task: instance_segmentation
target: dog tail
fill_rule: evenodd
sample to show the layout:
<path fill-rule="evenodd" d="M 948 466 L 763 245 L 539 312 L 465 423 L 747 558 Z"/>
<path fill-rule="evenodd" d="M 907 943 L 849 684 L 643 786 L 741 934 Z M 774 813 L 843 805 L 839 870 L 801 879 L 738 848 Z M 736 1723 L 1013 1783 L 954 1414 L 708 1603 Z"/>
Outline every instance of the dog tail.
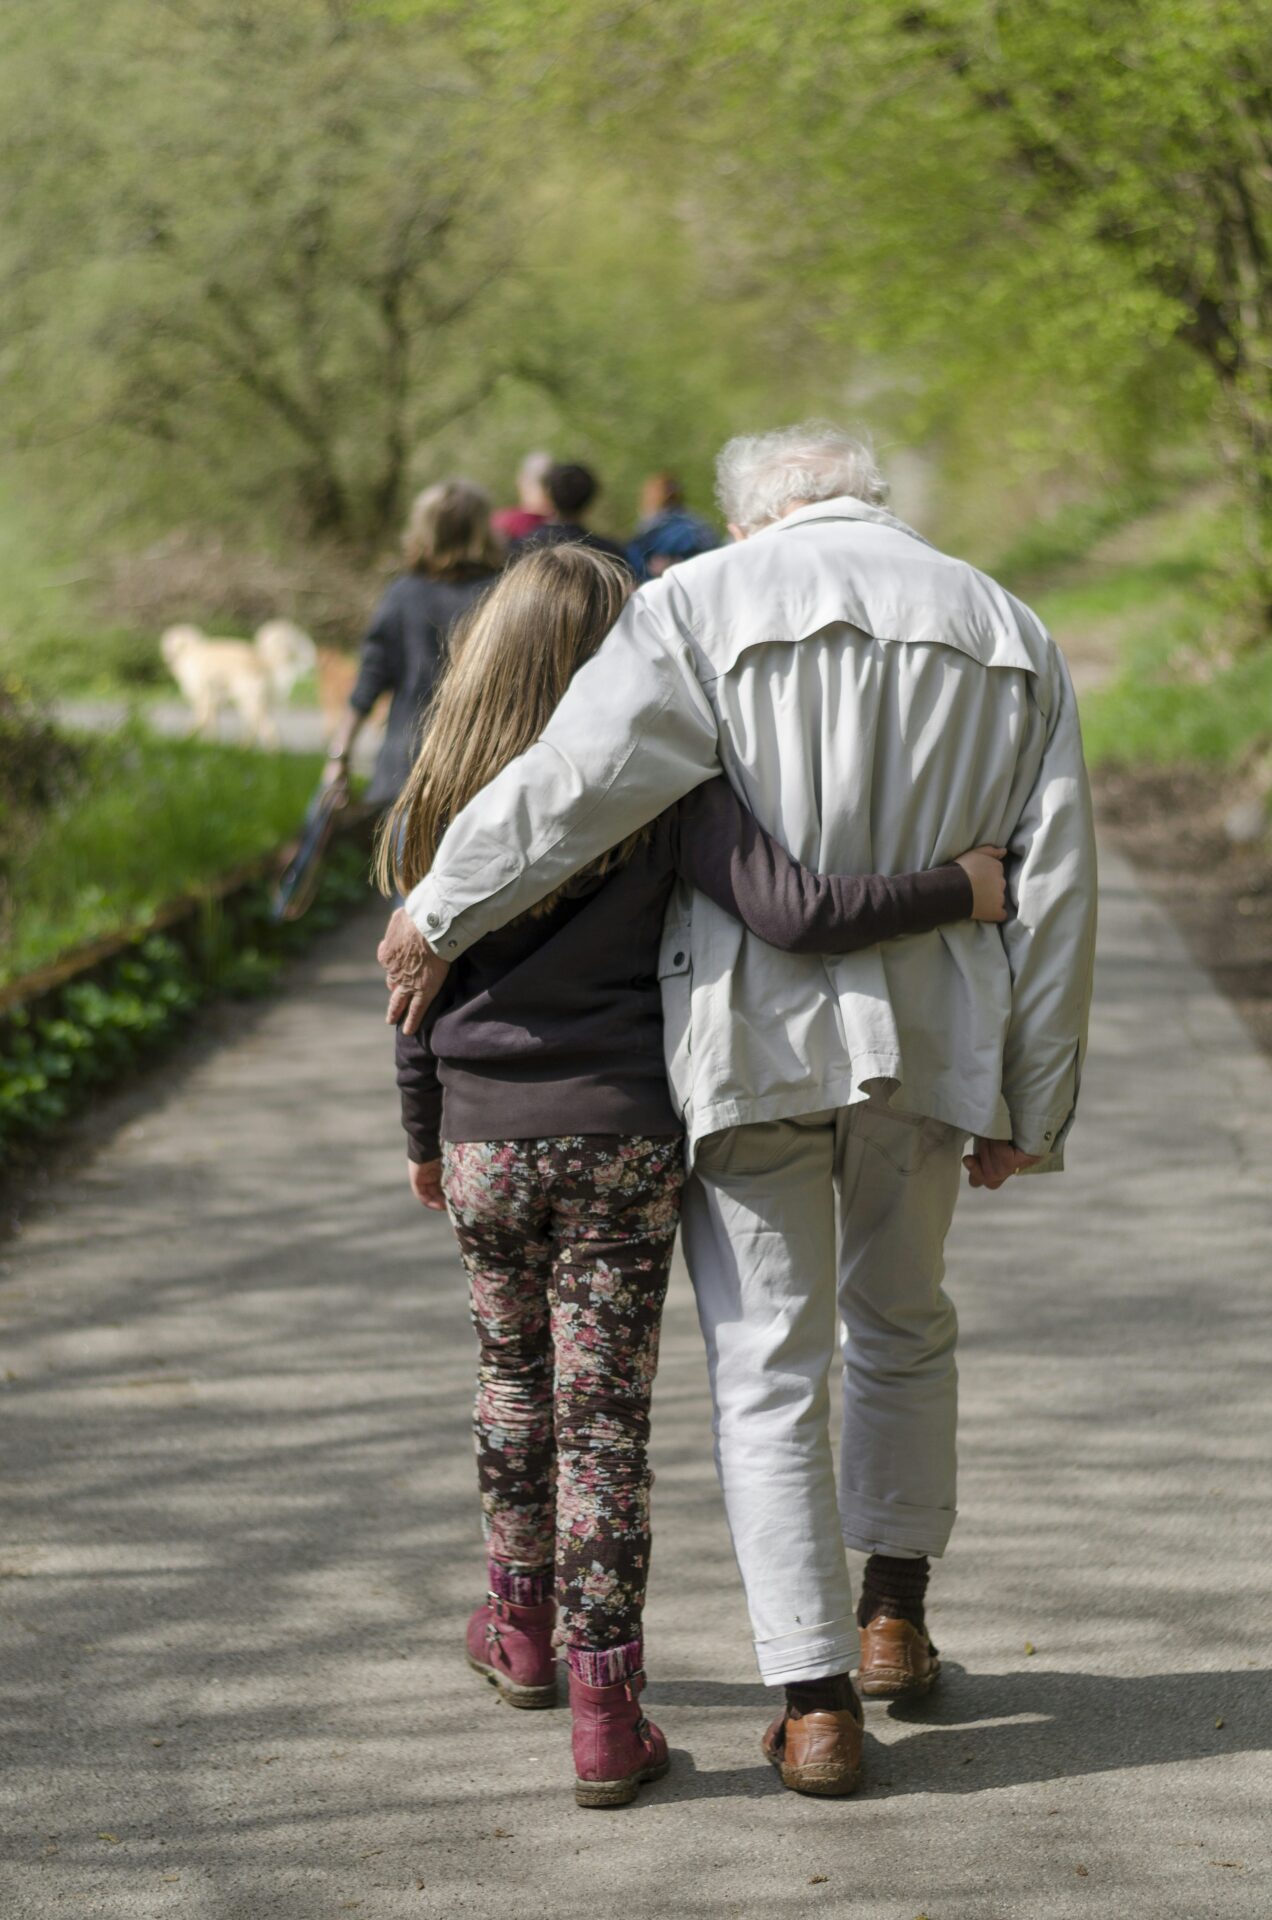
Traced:
<path fill-rule="evenodd" d="M 314 643 L 308 634 L 292 621 L 283 618 L 265 622 L 256 632 L 254 644 L 268 673 L 276 698 L 286 700 L 296 684 L 316 667 L 317 653 Z"/>

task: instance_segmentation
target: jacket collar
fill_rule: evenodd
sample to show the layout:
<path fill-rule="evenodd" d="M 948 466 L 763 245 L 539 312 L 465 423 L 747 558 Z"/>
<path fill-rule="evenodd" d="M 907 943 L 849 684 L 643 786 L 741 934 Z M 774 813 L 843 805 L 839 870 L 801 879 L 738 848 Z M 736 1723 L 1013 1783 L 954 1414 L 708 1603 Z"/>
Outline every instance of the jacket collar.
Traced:
<path fill-rule="evenodd" d="M 926 546 L 931 546 L 916 530 L 884 509 L 847 494 L 827 500 L 815 502 L 798 509 L 758 531 L 753 538 L 808 523 L 835 520 L 861 520 L 887 527 L 907 535 Z"/>
<path fill-rule="evenodd" d="M 1037 617 L 988 576 L 940 551 L 895 516 L 848 495 L 801 508 L 741 543 L 704 556 L 665 575 L 662 592 L 683 603 L 680 621 L 696 638 L 714 675 L 727 672 L 750 646 L 772 642 L 796 642 L 844 622 L 885 643 L 937 643 L 963 653 L 987 667 L 1015 668 L 1037 675 L 1049 643 Z M 767 537 L 789 532 L 780 560 Z M 701 582 L 706 591 L 686 592 L 692 581 Z"/>

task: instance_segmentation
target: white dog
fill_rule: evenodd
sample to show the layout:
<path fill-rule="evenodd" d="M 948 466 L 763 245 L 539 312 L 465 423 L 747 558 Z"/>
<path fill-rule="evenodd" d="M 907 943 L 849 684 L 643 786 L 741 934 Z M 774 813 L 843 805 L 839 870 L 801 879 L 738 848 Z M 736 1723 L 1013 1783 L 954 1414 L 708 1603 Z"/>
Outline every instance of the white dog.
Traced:
<path fill-rule="evenodd" d="M 159 644 L 165 661 L 194 714 L 195 732 L 213 731 L 226 704 L 236 707 L 248 736 L 263 746 L 278 747 L 279 735 L 273 712 L 274 701 L 284 702 L 295 685 L 315 665 L 316 651 L 310 637 L 288 620 L 265 622 L 252 642 L 210 637 L 197 627 L 186 623 L 166 629 Z"/>
<path fill-rule="evenodd" d="M 254 642 L 256 649 L 269 668 L 275 693 L 279 701 L 285 701 L 299 681 L 316 669 L 317 653 L 313 640 L 295 623 L 286 619 L 275 619 L 265 623 L 257 629 Z"/>

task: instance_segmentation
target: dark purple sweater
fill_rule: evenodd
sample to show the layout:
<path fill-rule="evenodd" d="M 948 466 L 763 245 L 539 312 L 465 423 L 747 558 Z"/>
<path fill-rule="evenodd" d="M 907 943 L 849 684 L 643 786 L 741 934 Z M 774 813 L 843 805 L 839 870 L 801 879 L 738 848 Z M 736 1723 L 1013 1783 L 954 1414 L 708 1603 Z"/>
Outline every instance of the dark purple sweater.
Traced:
<path fill-rule="evenodd" d="M 758 823 L 722 777 L 697 788 L 655 822 L 648 837 L 626 864 L 601 880 L 585 878 L 543 915 L 525 915 L 478 941 L 455 962 L 420 1034 L 396 1038 L 397 1074 L 410 1159 L 423 1163 L 438 1157 L 440 1137 L 453 1142 L 556 1137 L 573 1134 L 669 1135 L 681 1129 L 666 1079 L 658 963 L 665 911 L 675 879 L 682 876 L 772 945 L 794 952 L 848 953 L 894 936 L 924 932 L 972 913 L 972 882 L 957 864 L 897 877 L 820 875 L 793 859 Z"/>

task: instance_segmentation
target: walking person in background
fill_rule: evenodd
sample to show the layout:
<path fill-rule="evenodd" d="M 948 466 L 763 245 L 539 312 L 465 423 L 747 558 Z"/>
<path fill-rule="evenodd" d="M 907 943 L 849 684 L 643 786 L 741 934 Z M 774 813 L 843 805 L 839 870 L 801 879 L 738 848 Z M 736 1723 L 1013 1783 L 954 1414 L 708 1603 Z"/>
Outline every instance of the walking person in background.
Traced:
<path fill-rule="evenodd" d="M 926 1692 L 939 1669 L 924 1610 L 930 1558 L 944 1553 L 956 1516 L 956 1313 L 943 1285 L 943 1249 L 964 1164 L 972 1184 L 994 1190 L 1025 1168 L 1061 1169 L 1085 1052 L 1095 927 L 1095 849 L 1074 693 L 1060 652 L 1030 610 L 972 567 L 940 552 L 885 510 L 886 485 L 867 447 L 828 423 L 815 423 L 729 442 L 719 458 L 719 499 L 736 544 L 679 565 L 635 594 L 597 654 L 576 676 L 540 739 L 452 819 L 428 873 L 390 924 L 380 951 L 392 991 L 389 1017 L 415 1022 L 454 964 L 612 845 L 723 770 L 783 847 L 821 870 L 915 870 L 980 841 L 1007 844 L 1011 911 L 1003 928 L 965 923 L 832 959 L 777 951 L 683 878 L 670 906 L 661 970 L 671 1079 L 694 1163 L 684 1195 L 684 1243 L 708 1355 L 721 1489 L 749 1604 L 760 1676 L 786 1696 L 762 1749 L 794 1791 L 849 1793 L 861 1778 L 862 1711 L 850 1677 L 860 1632 L 860 1688 L 874 1698 Z M 838 1493 L 829 1437 L 829 1378 L 838 1316 L 848 1331 Z M 855 1616 L 844 1545 L 869 1555 Z"/>
<path fill-rule="evenodd" d="M 671 566 L 720 546 L 720 536 L 710 524 L 686 508 L 682 483 L 673 475 L 664 471 L 650 476 L 644 484 L 641 497 L 641 519 L 629 544 L 628 557 L 638 582 L 658 577 Z"/>
<path fill-rule="evenodd" d="M 490 1595 L 468 1624 L 468 1662 L 518 1708 L 555 1704 L 553 1632 L 558 1613 L 568 1658 L 577 1798 L 582 1806 L 622 1805 L 667 1768 L 666 1742 L 638 1708 L 643 1678 L 642 1613 L 650 1554 L 649 1404 L 684 1171 L 683 1136 L 667 1083 L 659 975 L 684 969 L 688 956 L 663 926 L 674 883 L 697 888 L 757 939 L 794 952 L 849 953 L 879 940 L 1003 912 L 1001 850 L 979 849 L 935 870 L 894 879 L 818 877 L 764 833 L 721 777 L 598 855 L 511 924 L 472 945 L 452 972 L 421 1033 L 398 1032 L 397 1057 L 412 1190 L 427 1207 L 448 1205 L 468 1276 L 481 1357 L 475 1421 Z M 612 557 L 570 545 L 533 552 L 510 570 L 457 634 L 411 779 L 381 834 L 378 871 L 384 886 L 415 884 L 430 870 L 448 821 L 538 737 L 573 678 L 615 623 L 631 589 L 630 573 Z"/>
<path fill-rule="evenodd" d="M 406 569 L 386 590 L 363 641 L 358 676 L 330 746 L 325 778 L 345 785 L 353 743 L 377 699 L 387 691 L 393 695 L 387 724 L 366 800 L 381 807 L 395 800 L 410 773 L 422 721 L 439 674 L 452 626 L 492 581 L 503 564 L 504 553 L 491 531 L 491 499 L 480 486 L 455 478 L 423 490 L 414 501 L 402 540 Z"/>
<path fill-rule="evenodd" d="M 599 490 L 598 481 L 589 469 L 577 463 L 554 464 L 549 470 L 544 484 L 552 509 L 549 519 L 517 543 L 513 550 L 513 557 L 542 546 L 578 544 L 609 554 L 629 565 L 626 550 L 618 543 L 591 530 L 585 521 Z"/>
<path fill-rule="evenodd" d="M 544 452 L 530 452 L 523 458 L 517 474 L 518 507 L 497 509 L 492 516 L 492 527 L 499 538 L 508 546 L 528 536 L 549 519 L 553 510 L 545 486 L 547 475 L 554 463 L 551 454 Z"/>

